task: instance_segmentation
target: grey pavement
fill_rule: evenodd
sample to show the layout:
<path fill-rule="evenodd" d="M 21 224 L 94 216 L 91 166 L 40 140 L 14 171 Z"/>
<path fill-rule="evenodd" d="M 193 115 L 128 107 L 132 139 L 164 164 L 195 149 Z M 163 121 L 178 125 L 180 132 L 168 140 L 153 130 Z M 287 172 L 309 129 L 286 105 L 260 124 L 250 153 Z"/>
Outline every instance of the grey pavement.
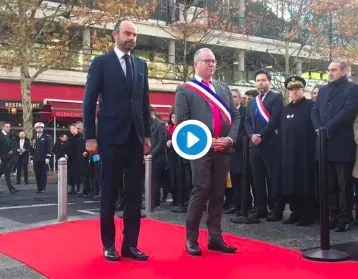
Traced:
<path fill-rule="evenodd" d="M 12 231 L 16 231 L 24 229 L 44 226 L 49 224 L 53 224 L 57 222 L 57 184 L 51 184 L 49 185 L 45 194 L 35 194 L 35 185 L 19 185 L 20 192 L 14 195 L 10 195 L 4 185 L 3 179 L 0 179 L 0 234 Z M 315 247 L 319 247 L 320 243 L 320 231 L 318 223 L 309 227 L 297 227 L 293 225 L 283 225 L 278 222 L 267 222 L 261 218 L 261 224 L 245 225 L 237 225 L 230 222 L 231 215 L 224 215 L 222 224 L 223 231 L 244 237 L 261 240 L 267 242 L 297 250 L 304 250 Z M 75 220 L 93 218 L 98 218 L 99 208 L 99 202 L 91 200 L 70 196 L 68 197 L 68 212 L 69 220 Z M 42 275 L 23 264 L 0 254 L 0 279 L 4 278 L 8 279 L 33 278 L 44 278 Z M 348 232 L 338 233 L 331 231 L 330 236 L 332 245 L 338 246 L 346 243 L 351 243 L 350 247 L 358 250 L 358 227 L 353 226 Z M 169 203 L 167 203 L 159 209 L 148 215 L 148 217 L 176 224 L 185 224 L 185 213 L 171 213 Z M 205 229 L 205 214 L 201 225 Z M 52 177 L 49 181 L 55 182 L 56 177 Z M 290 212 L 285 212 L 286 217 Z"/>

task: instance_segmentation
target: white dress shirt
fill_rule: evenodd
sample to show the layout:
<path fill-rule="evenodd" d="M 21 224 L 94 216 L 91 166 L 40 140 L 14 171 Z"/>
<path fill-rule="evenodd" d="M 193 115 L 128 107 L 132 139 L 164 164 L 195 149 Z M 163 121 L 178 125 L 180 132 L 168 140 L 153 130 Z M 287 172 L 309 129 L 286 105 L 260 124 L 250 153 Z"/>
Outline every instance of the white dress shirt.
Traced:
<path fill-rule="evenodd" d="M 115 46 L 114 50 L 118 58 L 122 68 L 125 75 L 126 77 L 126 68 L 125 59 L 122 57 L 127 53 L 125 53 L 116 47 Z M 131 55 L 129 51 L 128 54 L 129 55 Z"/>
<path fill-rule="evenodd" d="M 26 141 L 24 139 L 20 139 L 19 146 L 20 144 L 20 149 L 23 149 L 24 145 L 24 141 Z"/>

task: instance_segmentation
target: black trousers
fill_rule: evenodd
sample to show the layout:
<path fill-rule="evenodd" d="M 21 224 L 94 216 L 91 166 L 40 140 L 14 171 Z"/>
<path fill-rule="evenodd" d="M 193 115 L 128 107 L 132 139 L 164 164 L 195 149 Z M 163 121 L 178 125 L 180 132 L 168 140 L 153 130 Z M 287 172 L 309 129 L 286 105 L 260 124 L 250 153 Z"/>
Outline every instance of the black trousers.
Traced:
<path fill-rule="evenodd" d="M 330 213 L 331 217 L 337 219 L 339 223 L 345 224 L 350 223 L 352 217 L 353 195 L 353 190 L 351 181 L 352 175 L 352 171 L 353 167 L 352 163 L 338 163 L 328 162 L 328 181 L 329 197 Z"/>
<path fill-rule="evenodd" d="M 280 194 L 279 164 L 280 163 L 278 155 L 279 150 L 274 147 L 252 147 L 249 151 L 250 163 L 253 180 L 253 184 L 255 191 L 255 205 L 258 213 L 262 214 L 266 214 L 267 210 L 267 205 L 269 208 L 274 207 L 274 213 L 278 214 L 282 214 L 283 209 L 283 203 Z"/>
<path fill-rule="evenodd" d="M 232 186 L 232 206 L 238 211 L 242 209 L 242 189 L 244 185 L 243 184 L 243 176 L 238 174 L 232 173 L 230 173 L 231 180 Z M 253 199 L 250 190 L 250 183 L 249 185 L 248 194 L 246 198 L 247 201 L 248 209 L 251 209 L 253 204 Z"/>
<path fill-rule="evenodd" d="M 0 165 L 0 179 L 3 174 L 5 176 L 5 180 L 8 188 L 11 193 L 14 189 L 15 189 L 12 184 L 10 175 L 11 171 L 10 161 L 2 159 L 2 163 Z"/>
<path fill-rule="evenodd" d="M 100 222 L 102 243 L 106 249 L 115 245 L 115 225 L 114 218 L 116 201 L 118 196 L 121 178 L 124 174 L 124 200 L 123 219 L 124 223 L 122 248 L 137 247 L 138 238 L 140 227 L 142 192 L 142 183 L 144 179 L 143 146 L 139 141 L 133 126 L 129 140 L 126 144 L 120 145 L 100 145 L 100 156 L 102 161 L 100 179 L 101 196 L 100 207 Z"/>
<path fill-rule="evenodd" d="M 46 189 L 47 179 L 47 166 L 45 161 L 34 161 L 33 164 L 35 175 L 37 186 L 38 191 L 43 191 Z"/>
<path fill-rule="evenodd" d="M 284 200 L 289 203 L 289 206 L 292 213 L 296 216 L 301 219 L 308 220 L 314 220 L 315 216 L 314 212 L 315 202 L 314 197 L 313 195 L 309 196 L 305 195 L 295 194 L 296 195 L 292 195 L 286 196 Z"/>
<path fill-rule="evenodd" d="M 155 161 L 153 159 L 152 170 L 152 202 L 153 206 L 159 206 L 160 204 L 160 191 L 163 184 L 163 177 L 165 173 L 165 162 Z"/>
<path fill-rule="evenodd" d="M 24 180 L 27 185 L 28 181 L 28 156 L 24 157 L 26 156 L 19 155 L 18 157 L 17 166 L 17 183 L 20 184 L 21 180 L 21 176 L 23 170 L 24 176 Z"/>

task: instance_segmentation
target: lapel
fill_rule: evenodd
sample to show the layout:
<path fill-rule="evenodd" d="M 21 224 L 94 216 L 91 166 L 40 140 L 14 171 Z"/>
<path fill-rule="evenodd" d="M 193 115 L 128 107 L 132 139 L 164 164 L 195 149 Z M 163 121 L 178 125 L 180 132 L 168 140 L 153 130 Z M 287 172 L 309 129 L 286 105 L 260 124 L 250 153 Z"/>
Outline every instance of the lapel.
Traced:
<path fill-rule="evenodd" d="M 124 81 L 125 81 L 125 75 L 123 71 L 123 69 L 117 56 L 114 50 L 113 49 L 110 53 L 111 57 L 110 62 L 111 62 L 113 67 L 115 70 L 119 75 L 121 80 Z"/>
<path fill-rule="evenodd" d="M 215 90 L 215 92 L 225 103 L 225 96 L 223 91 L 221 90 L 220 89 L 218 82 L 215 80 L 213 80 L 213 86 Z"/>
<path fill-rule="evenodd" d="M 267 106 L 269 106 L 267 105 L 271 102 L 272 92 L 270 91 L 266 94 L 266 98 L 265 96 L 263 103 L 266 109 L 267 110 L 268 110 Z"/>
<path fill-rule="evenodd" d="M 133 72 L 133 79 L 132 92 L 132 96 L 134 96 L 134 94 L 136 91 L 136 87 L 139 73 L 138 72 L 138 67 L 137 60 L 131 53 L 131 60 Z"/>

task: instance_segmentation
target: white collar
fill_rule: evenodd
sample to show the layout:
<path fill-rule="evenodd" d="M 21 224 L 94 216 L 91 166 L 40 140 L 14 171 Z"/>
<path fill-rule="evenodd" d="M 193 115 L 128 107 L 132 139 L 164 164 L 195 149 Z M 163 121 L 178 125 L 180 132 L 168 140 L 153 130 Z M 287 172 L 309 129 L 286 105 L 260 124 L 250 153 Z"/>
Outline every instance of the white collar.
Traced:
<path fill-rule="evenodd" d="M 7 135 L 7 134 L 3 129 L 2 132 L 6 137 Z"/>
<path fill-rule="evenodd" d="M 197 75 L 194 76 L 194 77 L 197 81 L 202 82 L 203 78 Z M 213 80 L 211 77 L 209 81 L 210 81 L 212 84 Z"/>
<path fill-rule="evenodd" d="M 116 54 L 119 59 L 122 59 L 123 57 L 126 53 L 125 53 L 116 47 L 114 47 L 114 50 Z M 129 52 L 126 54 L 131 55 L 131 53 Z"/>
<path fill-rule="evenodd" d="M 237 109 L 238 111 L 241 106 L 241 104 L 237 106 Z"/>

